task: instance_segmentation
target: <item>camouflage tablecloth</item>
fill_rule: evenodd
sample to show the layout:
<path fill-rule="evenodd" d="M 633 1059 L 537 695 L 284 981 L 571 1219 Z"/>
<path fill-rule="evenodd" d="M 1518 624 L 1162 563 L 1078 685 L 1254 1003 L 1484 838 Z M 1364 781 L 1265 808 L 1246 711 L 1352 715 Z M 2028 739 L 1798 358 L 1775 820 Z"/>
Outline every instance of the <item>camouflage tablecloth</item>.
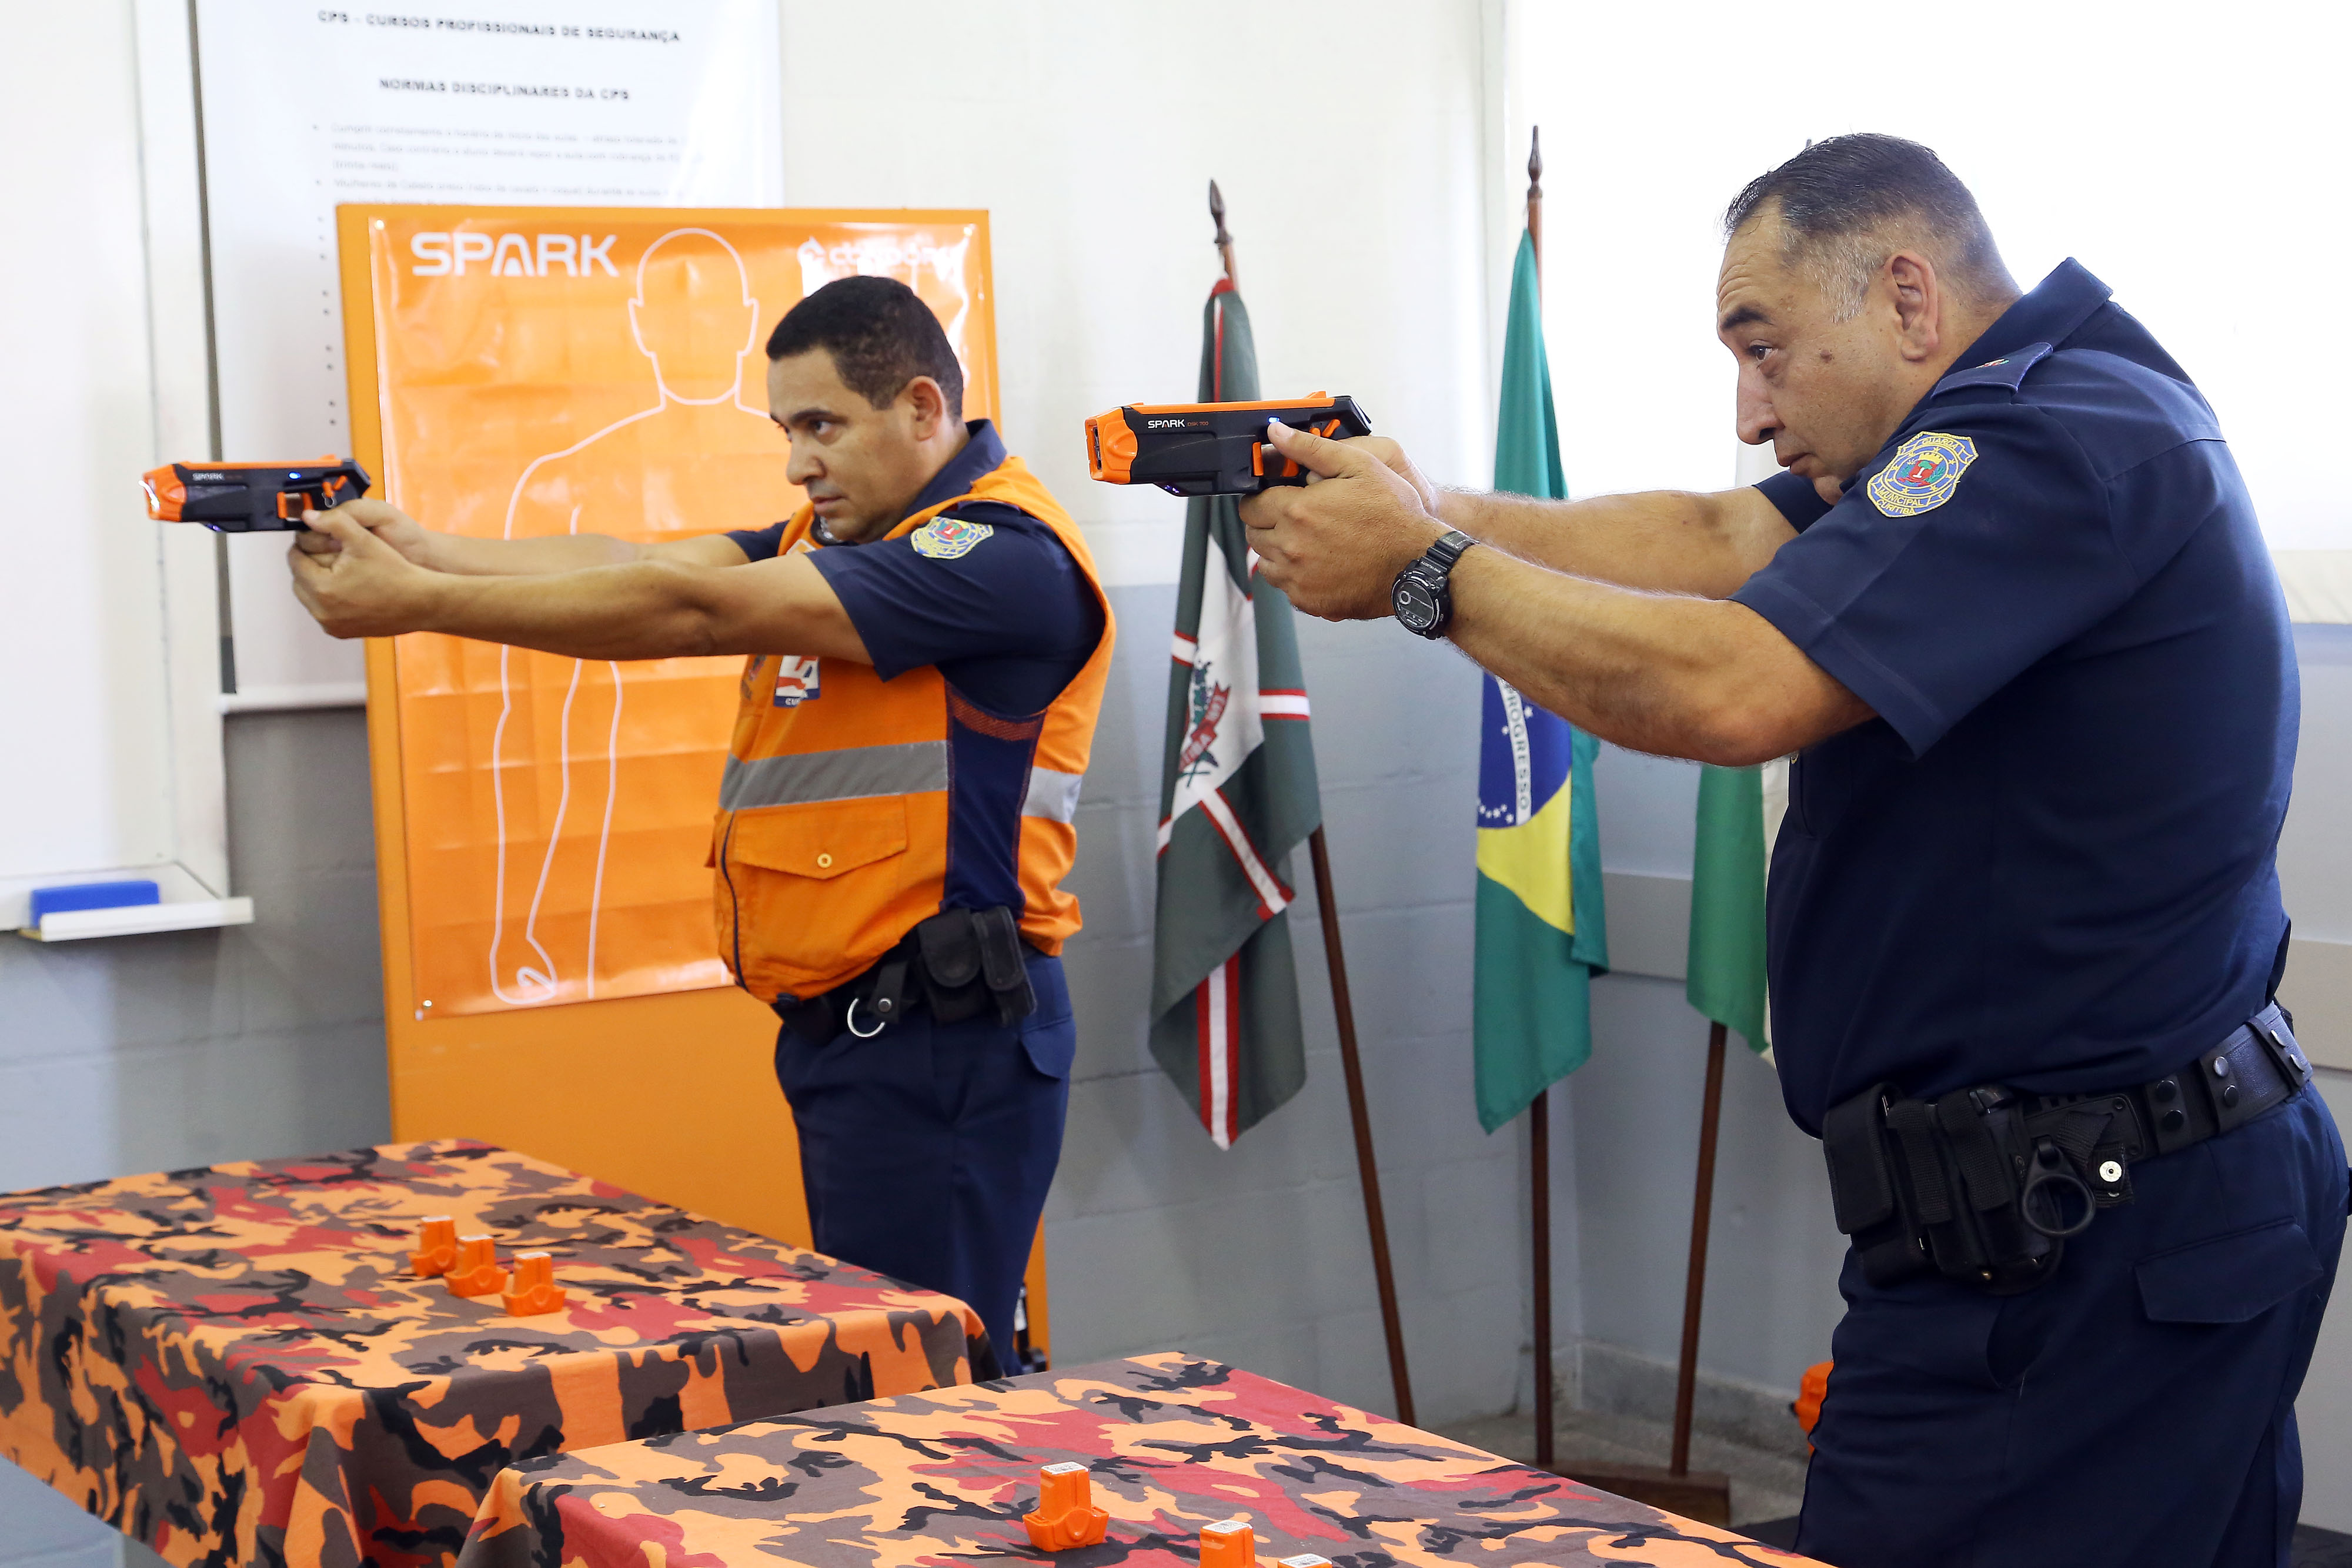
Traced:
<path fill-rule="evenodd" d="M 1600 1563 L 1787 1568 L 1803 1559 L 1213 1362 L 1172 1352 L 524 1461 L 496 1479 L 458 1568 L 914 1568 L 974 1559 L 1018 1560 L 1066 1568 L 1198 1568 L 1200 1528 L 1235 1516 L 1252 1522 L 1261 1563 L 1311 1552 L 1343 1568 L 1446 1568 Z M 1037 1503 L 1041 1465 L 1074 1460 L 1090 1467 L 1094 1505 L 1111 1515 L 1106 1541 L 1049 1555 L 1032 1548 L 1020 1517 Z"/>
<path fill-rule="evenodd" d="M 0 1196 L 0 1452 L 176 1564 L 418 1568 L 452 1563 L 491 1480 L 516 1460 L 968 1381 L 982 1324 L 962 1303 L 706 1219 L 509 1151 L 446 1141 L 210 1167 Z M 502 1260 L 520 1249 L 549 1250 L 568 1306 L 545 1317 L 507 1317 L 498 1297 L 467 1300 L 406 1271 L 418 1218 L 436 1213 L 497 1238 Z"/>

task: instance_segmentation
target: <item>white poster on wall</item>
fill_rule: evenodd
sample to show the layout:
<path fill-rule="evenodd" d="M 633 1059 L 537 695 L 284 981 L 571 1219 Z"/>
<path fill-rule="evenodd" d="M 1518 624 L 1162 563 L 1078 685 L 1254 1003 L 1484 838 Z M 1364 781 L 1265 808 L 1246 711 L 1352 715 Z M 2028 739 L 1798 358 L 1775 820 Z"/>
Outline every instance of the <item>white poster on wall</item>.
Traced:
<path fill-rule="evenodd" d="M 383 9 L 322 7 L 309 0 L 197 0 L 198 57 L 223 457 L 236 461 L 351 455 L 333 209 L 346 202 L 730 206 L 782 204 L 780 56 L 775 0 L 399 0 Z M 239 706 L 313 702 L 359 691 L 361 648 L 320 634 L 288 591 L 281 536 L 231 537 L 226 545 Z"/>

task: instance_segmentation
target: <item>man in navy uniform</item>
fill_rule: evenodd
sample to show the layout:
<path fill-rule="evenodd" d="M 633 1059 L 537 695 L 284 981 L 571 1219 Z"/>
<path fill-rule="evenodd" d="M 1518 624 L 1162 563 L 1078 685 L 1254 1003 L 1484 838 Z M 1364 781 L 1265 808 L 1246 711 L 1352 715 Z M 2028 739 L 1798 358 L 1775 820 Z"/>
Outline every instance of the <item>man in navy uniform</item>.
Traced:
<path fill-rule="evenodd" d="M 2274 996 L 2288 935 L 2273 860 L 2295 752 L 2298 685 L 2284 609 L 2251 503 L 2213 414 L 2183 369 L 2073 260 L 2021 294 L 1968 190 L 1925 147 L 1860 134 L 1818 143 L 1748 186 L 1727 212 L 1716 326 L 1738 364 L 1738 431 L 1788 469 L 1754 489 L 1557 502 L 1434 490 L 1392 443 L 1328 443 L 1277 428 L 1269 439 L 1324 478 L 1244 505 L 1266 578 L 1319 616 L 1398 619 L 1454 643 L 1542 705 L 1628 747 L 1736 767 L 1796 752 L 1791 806 L 1775 846 L 1768 935 L 1777 1059 L 1793 1119 L 1825 1138 L 1840 1227 L 1854 1239 L 1798 1547 L 1838 1566 L 2284 1564 L 2302 1486 L 2293 1406 L 2334 1277 L 2347 1207 L 2344 1149 Z"/>

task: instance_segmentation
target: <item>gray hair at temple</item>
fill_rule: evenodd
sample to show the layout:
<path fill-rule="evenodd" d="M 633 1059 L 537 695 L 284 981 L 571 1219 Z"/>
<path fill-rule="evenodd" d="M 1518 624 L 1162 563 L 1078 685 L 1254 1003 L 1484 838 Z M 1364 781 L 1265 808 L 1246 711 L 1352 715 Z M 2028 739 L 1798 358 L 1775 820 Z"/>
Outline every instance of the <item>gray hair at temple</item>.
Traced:
<path fill-rule="evenodd" d="M 1861 310 L 1871 280 L 1895 252 L 1920 242 L 1946 284 L 1979 304 L 2005 303 L 2018 293 L 1974 196 L 1931 150 L 1916 142 L 1885 134 L 1854 133 L 1810 143 L 1801 153 L 1749 183 L 1727 206 L 1723 219 L 1727 241 L 1768 207 L 1777 210 L 1784 231 L 1783 259 L 1811 277 L 1829 297 L 1841 320 Z"/>

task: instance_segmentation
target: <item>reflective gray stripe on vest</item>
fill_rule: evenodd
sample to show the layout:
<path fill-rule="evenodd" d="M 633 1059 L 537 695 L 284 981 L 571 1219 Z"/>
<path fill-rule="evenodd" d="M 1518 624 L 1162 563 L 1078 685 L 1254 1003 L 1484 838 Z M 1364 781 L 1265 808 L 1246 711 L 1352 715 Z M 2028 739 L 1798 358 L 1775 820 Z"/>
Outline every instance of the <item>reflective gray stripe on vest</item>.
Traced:
<path fill-rule="evenodd" d="M 1063 772 L 1033 767 L 1022 814 L 1067 823 L 1074 820 L 1083 781 L 1083 774 Z"/>
<path fill-rule="evenodd" d="M 726 810 L 946 790 L 949 782 L 948 748 L 944 739 L 806 753 L 745 761 L 729 756 L 722 779 L 720 809 Z"/>

